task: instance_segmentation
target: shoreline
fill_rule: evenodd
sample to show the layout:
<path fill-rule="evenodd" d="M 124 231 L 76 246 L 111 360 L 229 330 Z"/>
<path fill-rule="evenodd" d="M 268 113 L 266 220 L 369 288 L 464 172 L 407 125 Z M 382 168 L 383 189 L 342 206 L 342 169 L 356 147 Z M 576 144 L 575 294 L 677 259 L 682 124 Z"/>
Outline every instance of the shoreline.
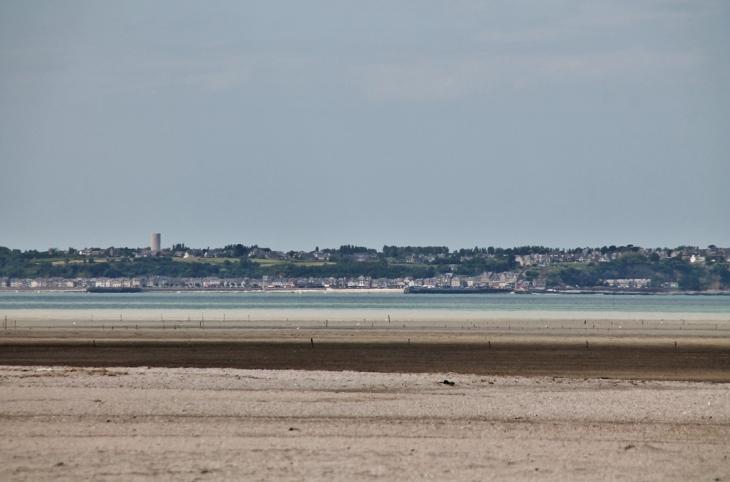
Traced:
<path fill-rule="evenodd" d="M 575 289 L 519 290 L 506 291 L 502 293 L 470 293 L 462 291 L 455 293 L 450 293 L 441 291 L 437 293 L 413 293 L 420 295 L 458 295 L 469 294 L 480 296 L 497 294 L 542 295 L 593 295 L 616 296 L 730 296 L 730 290 L 679 291 L 655 290 L 618 290 L 592 289 Z M 407 294 L 404 288 L 275 288 L 259 289 L 237 288 L 161 288 L 155 287 L 153 288 L 142 288 L 140 292 L 133 294 L 154 293 L 271 293 L 301 294 L 313 293 L 322 294 L 326 293 L 339 294 Z M 16 288 L 0 287 L 0 293 L 54 293 L 58 292 L 79 293 L 87 293 L 86 288 Z M 108 294 L 127 294 L 125 293 L 104 293 Z"/>
<path fill-rule="evenodd" d="M 496 329 L 503 328 L 538 330 L 564 328 L 585 331 L 607 329 L 613 330 L 632 329 L 669 329 L 686 330 L 697 328 L 730 333 L 730 314 L 719 312 L 671 312 L 588 310 L 565 311 L 559 310 L 470 310 L 452 311 L 436 309 L 387 307 L 354 309 L 342 308 L 300 308 L 284 309 L 262 308 L 199 309 L 191 308 L 90 308 L 64 309 L 50 308 L 13 308 L 0 311 L 0 331 L 7 319 L 9 329 L 17 322 L 17 328 L 102 328 L 103 323 L 107 329 L 130 329 L 138 325 L 142 328 L 194 328 L 203 327 L 245 330 L 249 328 L 276 327 L 321 327 L 334 326 L 342 328 L 407 328 Z"/>
<path fill-rule="evenodd" d="M 351 293 L 374 294 L 398 294 L 404 292 L 403 288 L 280 288 L 255 289 L 237 288 L 142 288 L 141 291 L 134 293 L 102 293 L 105 294 L 122 294 L 167 293 L 269 293 L 275 293 L 298 294 L 315 293 L 319 294 L 330 293 Z M 77 293 L 88 293 L 87 288 L 11 288 L 1 287 L 0 293 L 54 293 L 58 292 Z M 99 293 L 89 293 L 92 294 L 101 294 Z"/>

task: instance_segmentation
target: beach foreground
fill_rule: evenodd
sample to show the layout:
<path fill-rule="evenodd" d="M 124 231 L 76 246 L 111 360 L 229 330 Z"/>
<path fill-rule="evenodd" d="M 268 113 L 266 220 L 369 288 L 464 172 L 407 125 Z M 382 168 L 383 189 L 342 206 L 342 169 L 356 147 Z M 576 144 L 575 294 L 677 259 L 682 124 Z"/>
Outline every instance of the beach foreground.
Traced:
<path fill-rule="evenodd" d="M 76 480 L 81 479 L 128 480 L 155 478 L 184 480 L 235 479 L 293 480 L 298 479 L 369 480 L 373 479 L 514 480 L 728 480 L 730 476 L 730 385 L 719 383 L 488 376 L 445 373 L 396 374 L 389 373 L 177 368 L 97 368 L 1 366 L 0 371 L 0 432 L 0 480 Z"/>
<path fill-rule="evenodd" d="M 275 480 L 327 479 L 332 480 L 410 479 L 457 480 L 730 480 L 730 341 L 721 330 L 624 330 L 615 332 L 556 328 L 548 330 L 323 329 L 260 328 L 256 329 L 33 329 L 3 330 L 0 347 L 0 480 L 157 479 L 194 480 L 234 479 Z"/>

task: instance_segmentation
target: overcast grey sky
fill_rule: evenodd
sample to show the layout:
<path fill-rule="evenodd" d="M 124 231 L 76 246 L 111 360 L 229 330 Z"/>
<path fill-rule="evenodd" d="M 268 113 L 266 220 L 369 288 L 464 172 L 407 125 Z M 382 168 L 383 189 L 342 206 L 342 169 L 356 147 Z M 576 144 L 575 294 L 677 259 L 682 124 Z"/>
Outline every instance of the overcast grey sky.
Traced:
<path fill-rule="evenodd" d="M 385 244 L 445 245 L 459 247 L 539 244 L 564 247 L 631 243 L 649 246 L 730 244 L 730 2 L 720 0 L 406 1 L 124 1 L 2 1 L 0 11 L 0 245 L 22 248 L 148 245 L 150 231 L 163 232 L 163 245 L 179 242 L 204 247 L 239 242 L 281 249 L 309 249 L 351 243 L 379 247 Z"/>

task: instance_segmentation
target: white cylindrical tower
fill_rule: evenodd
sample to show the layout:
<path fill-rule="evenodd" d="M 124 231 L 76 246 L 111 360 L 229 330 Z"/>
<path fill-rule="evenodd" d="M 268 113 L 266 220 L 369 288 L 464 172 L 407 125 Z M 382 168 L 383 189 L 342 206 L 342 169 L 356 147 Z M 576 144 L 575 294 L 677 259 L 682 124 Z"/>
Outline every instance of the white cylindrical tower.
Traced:
<path fill-rule="evenodd" d="M 161 248 L 160 249 L 161 243 L 161 234 L 159 233 L 152 233 L 151 240 L 151 250 L 152 254 L 157 254 L 160 252 Z"/>

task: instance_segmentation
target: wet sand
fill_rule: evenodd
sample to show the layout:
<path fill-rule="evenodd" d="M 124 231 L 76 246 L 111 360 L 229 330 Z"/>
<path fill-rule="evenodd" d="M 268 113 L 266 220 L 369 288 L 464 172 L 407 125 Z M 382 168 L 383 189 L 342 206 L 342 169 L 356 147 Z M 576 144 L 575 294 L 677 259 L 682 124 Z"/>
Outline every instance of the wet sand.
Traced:
<path fill-rule="evenodd" d="M 730 382 L 730 339 L 718 337 L 596 336 L 489 333 L 462 333 L 431 331 L 277 330 L 235 330 L 101 331 L 50 331 L 34 330 L 9 332 L 0 338 L 0 365 L 23 365 L 198 367 L 257 369 L 344 370 L 395 373 L 418 373 L 451 372 L 462 374 L 617 378 L 643 380 L 672 380 Z"/>
<path fill-rule="evenodd" d="M 142 368 L 0 367 L 0 480 L 425 480 L 640 480 L 644 481 L 727 480 L 730 476 L 730 385 L 713 383 L 657 382 L 541 377 L 500 377 L 446 373 L 402 374 L 385 373 L 175 368 Z M 454 382 L 453 387 L 443 383 L 444 378 Z"/>

